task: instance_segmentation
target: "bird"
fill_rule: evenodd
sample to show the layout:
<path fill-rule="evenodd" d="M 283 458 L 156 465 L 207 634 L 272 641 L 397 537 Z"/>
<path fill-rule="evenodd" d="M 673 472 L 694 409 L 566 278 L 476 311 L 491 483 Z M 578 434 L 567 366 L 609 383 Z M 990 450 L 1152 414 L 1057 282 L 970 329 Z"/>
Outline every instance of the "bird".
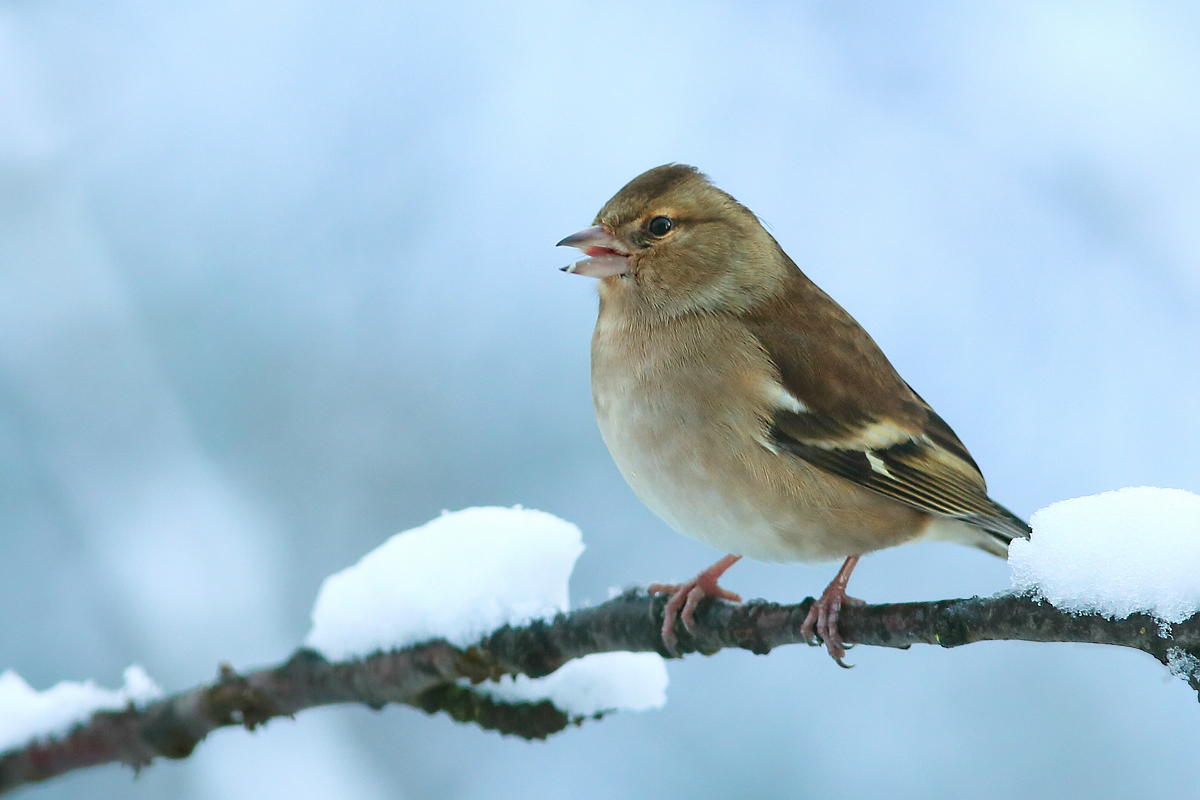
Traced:
<path fill-rule="evenodd" d="M 953 430 L 901 377 L 869 334 L 839 305 L 806 276 L 754 214 L 695 167 L 673 163 L 652 168 L 631 180 L 603 206 L 589 227 L 562 239 L 557 245 L 578 248 L 587 256 L 562 270 L 598 279 L 599 309 L 591 344 L 591 388 L 599 431 L 618 468 L 638 498 L 673 529 L 729 554 L 683 584 L 651 584 L 650 593 L 668 595 L 661 632 L 666 651 L 677 654 L 676 621 L 694 632 L 695 610 L 707 596 L 741 603 L 740 596 L 718 585 L 722 574 L 743 557 L 769 562 L 844 561 L 831 583 L 812 604 L 800 634 L 845 667 L 846 645 L 837 628 L 841 608 L 862 602 L 846 594 L 847 582 L 860 557 L 880 549 L 923 540 L 954 541 L 1004 558 L 1013 538 L 1029 538 L 1031 528 L 1020 518 L 989 497 L 980 468 Z"/>

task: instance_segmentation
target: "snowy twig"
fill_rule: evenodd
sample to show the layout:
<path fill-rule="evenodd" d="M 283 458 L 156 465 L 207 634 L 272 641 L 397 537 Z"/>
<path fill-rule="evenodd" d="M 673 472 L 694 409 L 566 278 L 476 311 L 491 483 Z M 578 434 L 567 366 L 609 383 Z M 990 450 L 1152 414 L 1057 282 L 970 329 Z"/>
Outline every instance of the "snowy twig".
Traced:
<path fill-rule="evenodd" d="M 510 674 L 546 676 L 570 660 L 591 654 L 618 651 L 656 651 L 665 656 L 659 632 L 664 600 L 633 589 L 605 603 L 518 628 L 505 626 L 466 650 L 438 641 L 342 662 L 330 662 L 311 649 L 298 650 L 284 665 L 240 674 L 224 666 L 217 682 L 122 711 L 101 711 L 63 737 L 38 741 L 0 755 L 0 792 L 90 766 L 120 762 L 139 769 L 158 757 L 185 758 L 212 729 L 240 724 L 251 729 L 272 718 L 334 703 L 360 703 L 378 709 L 389 703 L 401 703 L 526 738 L 542 738 L 579 721 L 548 703 L 508 703 L 495 700 L 469 686 Z M 1115 621 L 1098 615 L 1072 615 L 1028 596 L 1003 595 L 994 597 L 882 605 L 844 607 L 839 624 L 845 640 L 860 644 L 903 648 L 922 643 L 953 647 L 977 641 L 1004 640 L 1114 644 L 1143 650 L 1171 668 L 1200 693 L 1200 614 L 1165 631 L 1154 617 L 1139 614 Z M 776 646 L 801 642 L 800 626 L 813 600 L 791 605 L 754 601 L 739 605 L 717 602 L 701 604 L 694 635 L 678 627 L 680 653 L 713 653 L 732 646 L 764 655 Z"/>

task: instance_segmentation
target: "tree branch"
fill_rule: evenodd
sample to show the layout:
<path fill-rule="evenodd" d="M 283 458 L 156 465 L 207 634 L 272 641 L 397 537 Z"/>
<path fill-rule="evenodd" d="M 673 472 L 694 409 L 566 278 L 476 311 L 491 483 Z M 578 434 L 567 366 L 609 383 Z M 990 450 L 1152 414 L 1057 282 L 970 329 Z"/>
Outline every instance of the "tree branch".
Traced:
<path fill-rule="evenodd" d="M 241 674 L 223 665 L 217 681 L 136 708 L 98 713 L 62 737 L 37 741 L 0 755 L 0 793 L 88 766 L 119 762 L 140 770 L 158 757 L 185 758 L 208 733 L 222 726 L 241 725 L 251 729 L 274 717 L 291 716 L 304 709 L 339 703 L 361 703 L 378 710 L 390 703 L 404 704 L 524 738 L 543 738 L 581 721 L 548 703 L 506 703 L 471 687 L 509 673 L 540 677 L 581 656 L 612 651 L 655 651 L 668 658 L 659 634 L 665 600 L 632 589 L 605 603 L 518 628 L 505 626 L 467 650 L 437 641 L 333 664 L 314 651 L 301 648 L 285 664 Z M 1141 613 L 1116 621 L 1096 615 L 1071 615 L 1028 596 L 1001 595 L 996 597 L 844 607 L 838 624 L 846 642 L 898 648 L 927 643 L 951 648 L 978 641 L 1084 642 L 1132 647 L 1152 655 L 1200 693 L 1200 614 L 1170 628 Z M 710 655 L 729 647 L 764 654 L 781 645 L 801 643 L 800 627 L 814 599 L 797 604 L 706 602 L 700 606 L 695 634 L 677 626 L 680 653 Z"/>

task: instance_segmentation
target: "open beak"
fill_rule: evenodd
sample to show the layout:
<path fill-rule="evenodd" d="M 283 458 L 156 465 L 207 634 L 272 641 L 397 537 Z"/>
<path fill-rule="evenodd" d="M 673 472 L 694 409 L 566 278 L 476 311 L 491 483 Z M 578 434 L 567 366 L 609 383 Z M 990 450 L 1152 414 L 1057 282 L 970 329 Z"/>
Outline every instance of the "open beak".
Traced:
<path fill-rule="evenodd" d="M 578 248 L 590 257 L 562 268 L 565 272 L 597 278 L 603 278 L 627 274 L 629 254 L 622 250 L 619 242 L 601 226 L 597 225 L 563 238 L 556 246 L 569 246 Z"/>

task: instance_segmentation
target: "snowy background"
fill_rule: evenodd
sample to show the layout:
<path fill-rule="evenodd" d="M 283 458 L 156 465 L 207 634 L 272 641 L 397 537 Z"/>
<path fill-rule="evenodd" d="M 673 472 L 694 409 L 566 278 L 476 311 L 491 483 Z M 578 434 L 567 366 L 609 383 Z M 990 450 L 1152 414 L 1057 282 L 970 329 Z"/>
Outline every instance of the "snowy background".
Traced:
<path fill-rule="evenodd" d="M 244 668 L 280 660 L 304 637 L 318 585 L 399 530 L 421 524 L 445 508 L 523 503 L 579 524 L 587 547 L 572 577 L 572 605 L 604 599 L 610 586 L 689 577 L 721 555 L 670 531 L 638 503 L 610 462 L 591 416 L 587 350 L 596 307 L 592 282 L 558 273 L 570 256 L 551 245 L 589 223 L 599 206 L 633 175 L 668 160 L 695 164 L 762 216 L 794 259 L 871 331 L 903 374 L 968 443 L 998 499 L 1023 516 L 1055 500 L 1141 483 L 1200 491 L 1200 147 L 1200 15 L 1191 4 L 950 4 L 774 3 L 716 4 L 329 4 L 251 0 L 175 4 L 43 2 L 0 3 L 0 608 L 0 661 L 40 689 L 66 678 L 117 686 L 135 661 L 169 692 L 213 677 L 222 659 Z M 846 673 L 816 649 L 786 648 L 765 659 L 735 652 L 673 664 L 666 709 L 617 715 L 539 744 L 510 740 L 407 709 L 325 709 L 256 732 L 219 731 L 186 762 L 158 764 L 136 780 L 116 767 L 81 773 L 25 793 L 30 798 L 470 798 L 688 796 L 1009 797 L 1035 785 L 1045 796 L 1117 797 L 1189 794 L 1200 781 L 1200 713 L 1192 691 L 1145 655 L 1110 648 L 993 643 L 953 651 L 857 649 Z M 871 601 L 947 598 L 1006 589 L 1007 565 L 963 548 L 932 544 L 875 554 L 856 570 L 851 592 Z M 745 596 L 794 601 L 823 589 L 836 567 L 740 564 L 725 583 Z"/>

